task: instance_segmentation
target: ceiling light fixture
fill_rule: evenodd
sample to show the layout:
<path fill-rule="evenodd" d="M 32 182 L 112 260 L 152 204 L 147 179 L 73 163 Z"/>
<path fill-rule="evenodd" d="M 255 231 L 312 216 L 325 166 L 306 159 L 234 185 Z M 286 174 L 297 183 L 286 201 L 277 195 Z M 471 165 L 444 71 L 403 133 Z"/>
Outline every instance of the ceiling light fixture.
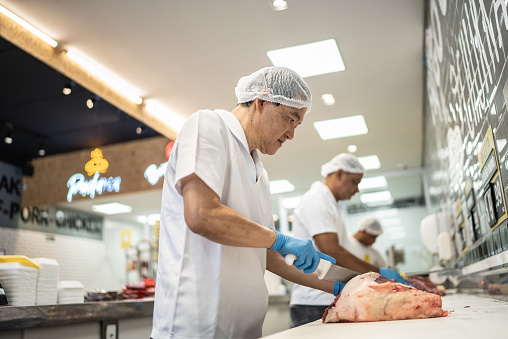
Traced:
<path fill-rule="evenodd" d="M 136 128 L 136 134 L 140 135 L 143 131 L 143 127 L 139 126 Z"/>
<path fill-rule="evenodd" d="M 285 179 L 281 180 L 278 180 L 270 181 L 269 184 L 271 194 L 276 194 L 280 193 L 291 192 L 295 190 L 295 186 L 292 183 Z"/>
<path fill-rule="evenodd" d="M 45 42 L 49 45 L 54 48 L 58 46 L 58 42 L 53 39 L 25 21 L 14 14 L 5 8 L 1 6 L 0 7 L 0 13 L 8 17 L 15 22 L 36 36 Z"/>
<path fill-rule="evenodd" d="M 183 118 L 171 110 L 160 104 L 159 102 L 151 100 L 147 102 L 145 108 L 149 113 L 153 115 L 161 121 L 164 122 L 172 128 L 177 132 L 180 132 L 185 122 Z"/>
<path fill-rule="evenodd" d="M 334 105 L 335 103 L 335 99 L 333 95 L 331 94 L 323 94 L 322 96 L 322 100 L 325 105 L 330 106 Z"/>
<path fill-rule="evenodd" d="M 95 95 L 87 99 L 86 104 L 86 106 L 90 109 L 91 109 L 96 105 L 97 105 L 100 99 L 98 96 Z"/>
<path fill-rule="evenodd" d="M 377 176 L 373 177 L 363 178 L 358 186 L 359 190 L 362 191 L 372 189 L 386 188 L 388 185 L 385 176 Z"/>
<path fill-rule="evenodd" d="M 333 38 L 321 41 L 269 51 L 266 54 L 274 66 L 281 66 L 289 68 L 295 71 L 303 78 L 346 70 L 336 42 Z"/>
<path fill-rule="evenodd" d="M 363 115 L 357 115 L 355 116 L 319 121 L 313 123 L 314 127 L 318 133 L 322 140 L 328 140 L 332 139 L 368 134 L 368 129 Z"/>
<path fill-rule="evenodd" d="M 108 215 L 121 214 L 129 213 L 132 211 L 132 207 L 127 205 L 116 202 L 112 202 L 114 203 L 106 203 L 102 204 L 92 205 L 92 211 Z"/>
<path fill-rule="evenodd" d="M 276 11 L 280 11 L 288 9 L 288 6 L 287 1 L 283 0 L 273 0 L 272 2 L 271 0 L 272 6 L 272 8 Z"/>
<path fill-rule="evenodd" d="M 44 148 L 42 143 L 40 143 L 38 149 L 38 155 L 42 157 L 43 156 L 45 156 L 46 152 Z"/>
<path fill-rule="evenodd" d="M 142 103 L 143 99 L 137 94 L 137 90 L 114 74 L 82 54 L 74 50 L 68 50 L 66 53 L 69 58 L 84 68 L 98 78 L 103 81 L 124 96 L 138 105 Z"/>
<path fill-rule="evenodd" d="M 348 151 L 348 152 L 353 153 L 355 153 L 357 150 L 357 146 L 353 144 L 351 145 L 350 145 L 347 147 Z"/>
<path fill-rule="evenodd" d="M 390 192 L 390 191 L 385 190 L 387 191 L 383 191 L 372 193 L 365 193 L 360 195 L 360 199 L 364 204 L 373 205 L 379 205 L 390 204 L 394 201 Z"/>
<path fill-rule="evenodd" d="M 62 91 L 63 94 L 66 95 L 70 95 L 72 93 L 72 89 L 74 86 L 74 82 L 70 82 L 66 83 Z"/>
<path fill-rule="evenodd" d="M 381 166 L 379 159 L 377 155 L 369 155 L 371 156 L 358 157 L 358 159 L 364 168 L 366 170 L 370 170 L 379 169 Z"/>
<path fill-rule="evenodd" d="M 7 131 L 6 135 L 4 139 L 5 144 L 12 144 L 13 140 L 13 126 L 11 123 L 7 122 L 6 123 Z"/>

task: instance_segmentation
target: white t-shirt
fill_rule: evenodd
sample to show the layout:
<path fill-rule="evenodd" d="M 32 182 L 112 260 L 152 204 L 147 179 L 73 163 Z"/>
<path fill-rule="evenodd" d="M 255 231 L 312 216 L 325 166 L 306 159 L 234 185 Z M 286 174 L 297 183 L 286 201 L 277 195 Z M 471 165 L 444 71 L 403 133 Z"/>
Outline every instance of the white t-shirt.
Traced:
<path fill-rule="evenodd" d="M 372 246 L 367 246 L 358 241 L 353 235 L 349 234 L 349 240 L 346 249 L 357 257 L 375 266 L 380 267 L 386 267 L 386 264 L 380 253 Z"/>
<path fill-rule="evenodd" d="M 340 245 L 347 248 L 348 236 L 339 205 L 329 188 L 321 182 L 315 182 L 307 192 L 303 196 L 299 204 L 293 213 L 293 236 L 305 239 L 311 239 L 315 247 L 316 247 L 313 237 L 319 234 L 332 232 L 337 233 Z M 296 284 L 293 285 L 290 304 L 299 305 L 329 305 L 334 299 L 333 294 L 328 293 Z"/>
<path fill-rule="evenodd" d="M 250 155 L 245 134 L 237 118 L 229 112 L 222 110 L 202 110 L 193 114 L 186 123 L 177 138 L 169 160 L 163 188 L 159 242 L 159 257 L 151 338 L 256 338 L 262 336 L 262 327 L 268 304 L 268 294 L 264 279 L 266 264 L 266 249 L 235 247 L 218 244 L 192 232 L 185 223 L 183 211 L 183 199 L 181 195 L 181 179 L 193 173 L 203 180 L 220 198 L 221 203 L 233 209 L 252 221 L 267 227 L 274 227 L 268 177 L 255 149 Z"/>

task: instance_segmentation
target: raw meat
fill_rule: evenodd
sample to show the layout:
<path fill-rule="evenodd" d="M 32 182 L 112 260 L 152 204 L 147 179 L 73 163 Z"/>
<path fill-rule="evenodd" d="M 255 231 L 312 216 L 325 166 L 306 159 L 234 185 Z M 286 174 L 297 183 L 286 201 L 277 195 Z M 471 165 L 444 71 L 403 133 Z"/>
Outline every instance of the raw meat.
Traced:
<path fill-rule="evenodd" d="M 441 296 L 447 295 L 446 294 L 445 290 L 441 289 L 440 289 L 429 279 L 423 276 L 409 276 L 411 277 L 406 277 L 405 280 L 411 284 L 416 288 L 423 291 L 436 294 L 437 294 Z"/>
<path fill-rule="evenodd" d="M 358 276 L 350 280 L 334 301 L 327 309 L 324 314 L 322 319 L 324 323 L 335 322 L 360 322 L 394 320 L 439 317 L 446 316 L 449 312 L 441 310 L 442 302 L 439 295 L 421 291 L 413 287 L 395 282 L 384 277 L 377 273 L 370 272 Z"/>

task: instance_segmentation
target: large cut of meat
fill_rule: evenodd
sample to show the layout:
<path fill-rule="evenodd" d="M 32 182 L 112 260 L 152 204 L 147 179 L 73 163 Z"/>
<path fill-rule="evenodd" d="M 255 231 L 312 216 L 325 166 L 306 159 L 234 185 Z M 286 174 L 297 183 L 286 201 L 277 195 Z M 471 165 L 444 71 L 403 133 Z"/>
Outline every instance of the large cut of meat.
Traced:
<path fill-rule="evenodd" d="M 324 314 L 322 319 L 324 323 L 335 322 L 360 322 L 394 320 L 439 317 L 446 316 L 449 312 L 441 310 L 442 302 L 439 295 L 422 291 L 410 286 L 398 283 L 393 280 L 390 280 L 377 273 L 369 272 L 358 276 L 350 280 L 334 301 L 327 309 Z"/>
<path fill-rule="evenodd" d="M 431 280 L 423 276 L 409 276 L 411 277 L 406 277 L 405 280 L 411 284 L 416 288 L 420 290 L 425 291 L 430 293 L 434 293 L 439 295 L 442 296 L 446 295 L 445 289 L 441 289 L 436 286 Z"/>

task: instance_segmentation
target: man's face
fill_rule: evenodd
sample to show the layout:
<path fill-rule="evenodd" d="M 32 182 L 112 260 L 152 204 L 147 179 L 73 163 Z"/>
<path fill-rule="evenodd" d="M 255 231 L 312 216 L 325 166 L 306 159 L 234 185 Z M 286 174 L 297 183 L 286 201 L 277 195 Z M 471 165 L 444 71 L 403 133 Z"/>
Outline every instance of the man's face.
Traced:
<path fill-rule="evenodd" d="M 274 103 L 266 101 L 262 101 L 260 104 L 261 109 L 257 126 L 258 126 L 256 133 L 256 147 L 261 153 L 271 155 L 275 154 L 285 141 L 293 139 L 296 127 L 302 122 L 306 111 L 306 108 L 299 109 L 283 105 L 278 105 Z"/>
<path fill-rule="evenodd" d="M 377 237 L 377 236 L 372 235 L 363 230 L 359 232 L 362 232 L 361 241 L 364 245 L 369 246 L 370 246 L 376 241 Z"/>
<path fill-rule="evenodd" d="M 359 191 L 358 186 L 361 181 L 363 177 L 363 174 L 355 173 L 349 173 L 339 170 L 336 174 L 338 177 L 339 182 L 338 183 L 338 194 L 339 200 L 349 200 L 355 194 Z"/>

